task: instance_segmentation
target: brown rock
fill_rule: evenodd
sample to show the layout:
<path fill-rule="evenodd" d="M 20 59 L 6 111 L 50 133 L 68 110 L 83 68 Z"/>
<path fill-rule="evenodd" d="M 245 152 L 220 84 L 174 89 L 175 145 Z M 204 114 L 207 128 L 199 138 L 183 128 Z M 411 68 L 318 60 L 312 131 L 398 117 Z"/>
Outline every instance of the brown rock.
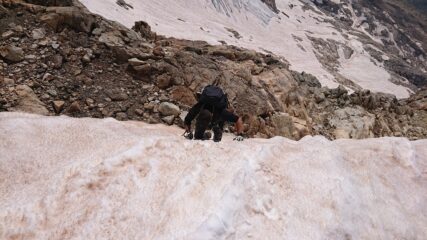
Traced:
<path fill-rule="evenodd" d="M 120 113 L 116 113 L 116 119 L 122 121 L 124 121 L 128 119 L 128 118 L 127 114 L 123 112 L 118 112 Z"/>
<path fill-rule="evenodd" d="M 107 91 L 107 93 L 108 97 L 112 99 L 114 101 L 123 101 L 128 99 L 128 95 L 125 93 L 118 90 L 110 90 L 112 91 Z"/>
<path fill-rule="evenodd" d="M 136 24 L 131 28 L 135 31 L 140 33 L 142 37 L 148 40 L 153 38 L 155 37 L 155 33 L 152 32 L 149 24 L 143 21 L 139 21 L 134 23 Z"/>
<path fill-rule="evenodd" d="M 0 76 L 0 86 L 12 86 L 16 83 L 15 82 L 13 79 L 7 78 L 1 78 Z"/>
<path fill-rule="evenodd" d="M 63 101 L 53 101 L 53 107 L 56 113 L 60 113 L 62 110 L 65 104 L 65 102 Z"/>
<path fill-rule="evenodd" d="M 156 82 L 157 86 L 161 89 L 165 89 L 169 87 L 171 83 L 171 77 L 167 74 L 163 74 L 161 75 L 156 78 Z"/>
<path fill-rule="evenodd" d="M 192 91 L 186 87 L 182 86 L 175 86 L 171 91 L 171 98 L 175 101 L 185 105 L 190 106 L 194 105 L 196 103 L 196 99 Z"/>
<path fill-rule="evenodd" d="M 154 109 L 155 105 L 153 102 L 149 102 L 151 103 L 145 103 L 144 105 L 144 109 L 149 110 L 150 110 L 150 111 Z"/>
<path fill-rule="evenodd" d="M 48 64 L 56 69 L 60 69 L 62 67 L 63 61 L 63 57 L 61 55 L 57 54 L 55 55 L 50 58 L 50 63 Z"/>
<path fill-rule="evenodd" d="M 142 78 L 150 76 L 156 69 L 150 64 L 143 64 L 145 65 L 135 66 L 134 68 L 135 73 L 136 71 L 137 76 Z"/>
<path fill-rule="evenodd" d="M 140 116 L 142 116 L 144 112 L 142 111 L 144 110 L 139 109 L 135 109 L 134 113 L 135 111 L 135 115 L 136 114 Z"/>
<path fill-rule="evenodd" d="M 165 54 L 162 48 L 161 47 L 157 47 L 153 49 L 153 53 L 155 56 L 164 57 L 165 55 Z"/>
<path fill-rule="evenodd" d="M 235 60 L 236 58 L 236 56 L 233 51 L 224 49 L 225 50 L 219 49 L 221 50 L 216 50 L 212 52 L 212 55 L 217 56 L 221 56 L 226 58 L 230 60 Z"/>
<path fill-rule="evenodd" d="M 74 101 L 70 106 L 68 109 L 68 112 L 71 113 L 76 113 L 81 112 L 81 108 L 79 103 L 78 101 Z"/>
<path fill-rule="evenodd" d="M 44 104 L 40 101 L 36 95 L 30 87 L 26 85 L 18 85 L 15 90 L 18 96 L 18 103 L 19 104 L 10 110 L 15 111 L 25 112 L 43 115 L 48 115 L 49 113 Z"/>
<path fill-rule="evenodd" d="M 126 63 L 129 59 L 136 58 L 140 60 L 147 60 L 153 58 L 153 55 L 145 52 L 142 50 L 138 48 L 134 48 L 127 46 L 121 46 L 117 47 L 112 47 L 112 50 L 115 57 L 116 62 L 121 63 Z"/>

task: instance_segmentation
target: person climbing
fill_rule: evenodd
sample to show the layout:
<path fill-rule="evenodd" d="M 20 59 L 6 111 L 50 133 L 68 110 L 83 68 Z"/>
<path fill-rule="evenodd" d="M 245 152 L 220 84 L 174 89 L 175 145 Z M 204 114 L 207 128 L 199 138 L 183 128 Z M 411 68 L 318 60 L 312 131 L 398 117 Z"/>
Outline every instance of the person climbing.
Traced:
<path fill-rule="evenodd" d="M 191 125 L 192 121 L 197 117 L 195 126 L 194 139 L 199 140 L 206 140 L 211 138 L 210 133 L 205 131 L 211 128 L 214 134 L 213 140 L 218 143 L 222 138 L 223 129 L 225 122 L 235 123 L 236 134 L 237 136 L 232 140 L 243 141 L 243 122 L 242 118 L 227 110 L 228 104 L 228 100 L 227 96 L 219 86 L 207 85 L 202 91 L 197 94 L 198 101 L 189 111 L 184 121 L 186 132 L 192 137 Z"/>

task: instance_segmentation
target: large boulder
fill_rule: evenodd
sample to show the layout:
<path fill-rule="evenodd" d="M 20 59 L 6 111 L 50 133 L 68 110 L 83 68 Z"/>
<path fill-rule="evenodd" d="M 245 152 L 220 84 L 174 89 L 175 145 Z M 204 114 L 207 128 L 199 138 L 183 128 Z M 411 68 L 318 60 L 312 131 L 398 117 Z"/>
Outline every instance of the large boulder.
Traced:
<path fill-rule="evenodd" d="M 132 26 L 132 30 L 136 31 L 136 32 L 140 33 L 140 35 L 144 38 L 148 40 L 151 39 L 155 38 L 156 34 L 155 33 L 151 31 L 151 28 L 149 24 L 143 21 L 137 21 L 133 27 Z"/>
<path fill-rule="evenodd" d="M 289 138 L 292 138 L 294 130 L 292 117 L 289 114 L 281 112 L 279 113 L 275 113 L 271 118 L 272 126 L 274 127 L 273 134 L 277 136 L 281 136 Z"/>
<path fill-rule="evenodd" d="M 40 101 L 36 95 L 30 87 L 26 85 L 18 85 L 15 90 L 18 96 L 18 104 L 11 109 L 12 111 L 25 112 L 43 115 L 48 115 L 49 113 L 44 104 Z"/>
<path fill-rule="evenodd" d="M 172 88 L 171 93 L 171 98 L 175 101 L 188 106 L 191 106 L 196 103 L 196 99 L 193 92 L 189 89 L 187 87 L 181 86 L 176 86 Z"/>
<path fill-rule="evenodd" d="M 175 116 L 179 116 L 181 112 L 179 107 L 174 104 L 167 102 L 162 102 L 159 106 L 159 112 L 164 116 L 171 116 L 171 115 Z"/>
<path fill-rule="evenodd" d="M 121 33 L 117 31 L 112 31 L 110 32 L 102 33 L 98 40 L 99 42 L 103 43 L 107 46 L 111 48 L 114 47 L 120 47 L 124 45 L 125 44 L 122 38 L 121 37 Z"/>
<path fill-rule="evenodd" d="M 333 131 L 334 138 L 345 138 L 360 139 L 374 137 L 373 131 L 375 124 L 375 116 L 369 113 L 362 108 L 358 107 L 354 108 L 347 107 L 345 108 L 336 110 L 328 119 L 328 125 L 335 129 Z"/>

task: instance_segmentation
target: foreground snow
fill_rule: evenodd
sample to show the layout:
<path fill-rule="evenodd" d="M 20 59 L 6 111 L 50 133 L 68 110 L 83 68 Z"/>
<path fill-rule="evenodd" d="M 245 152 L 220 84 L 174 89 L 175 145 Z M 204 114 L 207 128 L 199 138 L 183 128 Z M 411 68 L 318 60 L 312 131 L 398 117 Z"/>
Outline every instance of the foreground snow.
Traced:
<path fill-rule="evenodd" d="M 114 120 L 78 119 L 63 117 L 46 117 L 16 113 L 0 113 L 0 239 L 427 239 L 427 140 L 414 142 L 399 138 L 372 139 L 359 141 L 345 140 L 330 142 L 321 137 L 309 137 L 297 142 L 278 137 L 269 140 L 253 139 L 241 143 L 233 142 L 230 135 L 221 143 L 189 141 L 180 136 L 182 130 L 176 128 L 132 122 L 119 122 Z"/>

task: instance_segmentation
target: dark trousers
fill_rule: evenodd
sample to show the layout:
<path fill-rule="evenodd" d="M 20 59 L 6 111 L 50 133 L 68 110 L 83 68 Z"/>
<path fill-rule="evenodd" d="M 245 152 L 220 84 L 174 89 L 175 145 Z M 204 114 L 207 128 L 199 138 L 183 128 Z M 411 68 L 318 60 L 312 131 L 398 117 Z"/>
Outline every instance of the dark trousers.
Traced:
<path fill-rule="evenodd" d="M 196 139 L 201 140 L 205 139 L 205 133 L 207 129 L 211 126 L 214 133 L 214 141 L 217 142 L 221 141 L 222 137 L 223 125 L 225 125 L 221 122 L 217 122 L 211 123 L 212 122 L 213 114 L 209 111 L 205 109 L 203 109 L 199 114 L 196 120 L 195 132 L 194 137 Z"/>

